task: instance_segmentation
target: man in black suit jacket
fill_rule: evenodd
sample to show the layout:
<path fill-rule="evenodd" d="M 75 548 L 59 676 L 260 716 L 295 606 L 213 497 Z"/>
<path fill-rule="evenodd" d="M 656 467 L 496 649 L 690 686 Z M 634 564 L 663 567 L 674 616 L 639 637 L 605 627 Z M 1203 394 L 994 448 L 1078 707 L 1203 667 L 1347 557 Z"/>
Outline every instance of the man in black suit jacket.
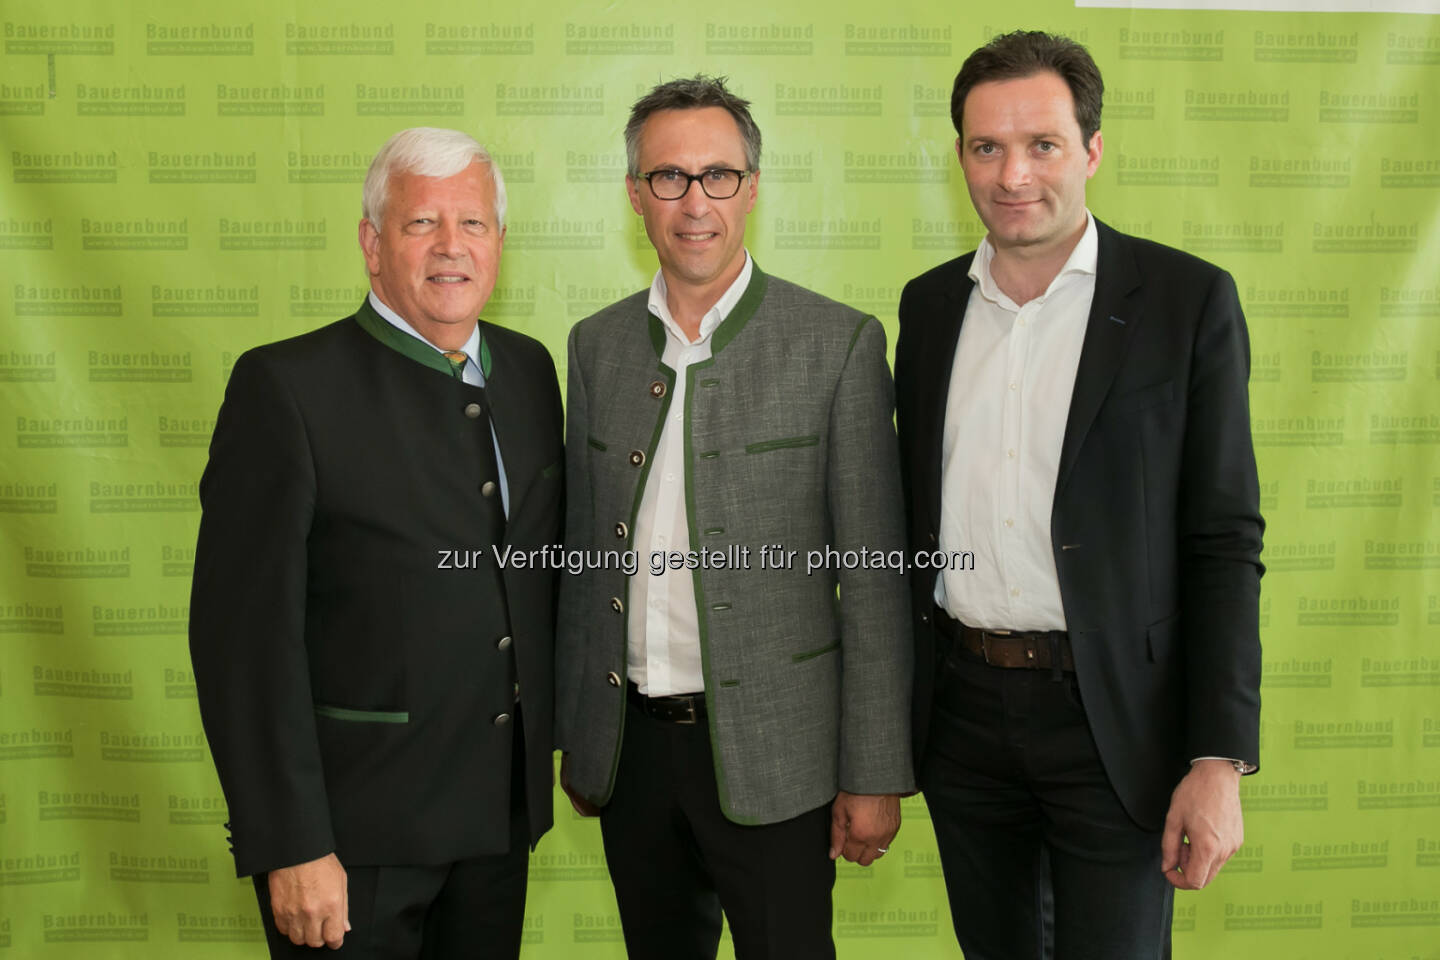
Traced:
<path fill-rule="evenodd" d="M 999 36 L 966 59 L 951 98 L 957 150 L 972 200 L 989 233 L 979 249 L 912 280 L 902 294 L 896 361 L 897 406 L 910 535 L 914 547 L 959 558 L 938 575 L 912 578 L 917 645 L 915 721 L 918 778 L 931 810 L 958 937 L 968 960 L 1168 957 L 1173 888 L 1203 887 L 1243 840 L 1238 780 L 1258 763 L 1259 674 L 1258 601 L 1262 523 L 1248 416 L 1248 339 L 1233 281 L 1224 271 L 1181 252 L 1112 231 L 1086 211 L 1083 188 L 1102 158 L 1100 73 L 1083 46 L 1041 32 Z"/>
<path fill-rule="evenodd" d="M 370 165 L 359 237 L 373 291 L 355 315 L 310 333 L 249 351 L 233 367 L 201 485 L 202 516 L 194 574 L 190 641 L 202 716 L 226 797 L 238 875 L 253 875 L 273 956 L 293 956 L 327 945 L 358 957 L 518 956 L 529 849 L 551 824 L 554 573 L 499 563 L 491 545 L 522 552 L 556 542 L 562 509 L 562 414 L 554 365 L 539 342 L 476 319 L 494 287 L 504 233 L 504 180 L 483 147 L 459 131 L 417 128 L 393 136 Z"/>

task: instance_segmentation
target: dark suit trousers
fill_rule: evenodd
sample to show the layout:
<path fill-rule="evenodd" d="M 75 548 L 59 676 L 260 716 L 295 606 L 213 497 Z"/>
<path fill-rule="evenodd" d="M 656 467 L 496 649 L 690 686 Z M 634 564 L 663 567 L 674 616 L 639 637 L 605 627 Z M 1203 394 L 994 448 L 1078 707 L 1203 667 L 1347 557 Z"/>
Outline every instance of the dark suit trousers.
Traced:
<path fill-rule="evenodd" d="M 600 813 L 603 839 L 630 960 L 714 960 L 720 939 L 722 910 L 729 923 L 737 959 L 833 960 L 831 895 L 835 876 L 834 863 L 828 858 L 830 813 L 829 804 L 780 823 L 746 827 L 727 820 L 720 808 L 707 724 L 677 724 L 651 718 L 633 705 L 627 705 L 620 763 L 612 798 Z"/>
<path fill-rule="evenodd" d="M 432 866 L 346 866 L 351 929 L 338 951 L 295 945 L 277 930 L 271 913 L 267 874 L 253 877 L 272 958 L 320 960 L 334 955 L 361 960 L 447 960 L 460 957 L 481 960 L 516 960 L 520 953 L 528 872 L 528 819 L 525 800 L 523 736 L 519 705 L 512 716 L 516 733 L 512 755 L 509 852 Z"/>
<path fill-rule="evenodd" d="M 1160 870 L 1160 834 L 1141 829 L 1128 817 L 1105 775 L 1088 726 L 1074 675 L 1041 670 L 998 668 L 953 653 L 941 661 L 926 756 L 918 773 L 934 826 L 957 937 L 967 960 L 1161 960 L 1169 957 L 1173 891 Z"/>

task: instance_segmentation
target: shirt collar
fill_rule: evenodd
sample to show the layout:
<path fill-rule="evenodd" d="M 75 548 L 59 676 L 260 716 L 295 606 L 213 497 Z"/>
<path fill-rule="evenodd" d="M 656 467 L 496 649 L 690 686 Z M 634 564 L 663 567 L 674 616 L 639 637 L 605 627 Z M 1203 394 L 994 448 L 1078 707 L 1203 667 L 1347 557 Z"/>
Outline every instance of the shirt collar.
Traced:
<path fill-rule="evenodd" d="M 701 319 L 698 339 L 692 342 L 681 330 L 668 309 L 667 288 L 661 271 L 657 270 L 650 289 L 648 304 L 649 311 L 661 320 L 667 330 L 683 344 L 701 343 L 708 339 L 734 308 L 748 288 L 753 272 L 753 262 L 747 249 L 745 253 L 745 262 L 739 275 Z"/>
<path fill-rule="evenodd" d="M 425 338 L 377 296 L 373 290 L 368 295 L 370 304 L 377 314 L 397 329 L 411 336 L 440 353 L 446 352 Z M 467 355 L 467 364 L 473 364 L 478 371 L 479 367 L 477 358 L 480 340 L 480 332 L 478 321 L 473 328 L 471 334 L 461 349 Z"/>
<path fill-rule="evenodd" d="M 1098 233 L 1093 215 L 1086 208 L 1086 229 L 1059 272 L 1038 300 L 1044 301 L 1069 275 L 1082 274 L 1096 275 L 1098 262 Z M 982 296 L 995 303 L 1014 304 L 999 288 L 991 275 L 991 264 L 996 251 L 987 234 L 980 244 L 973 259 L 968 275 L 977 286 Z"/>

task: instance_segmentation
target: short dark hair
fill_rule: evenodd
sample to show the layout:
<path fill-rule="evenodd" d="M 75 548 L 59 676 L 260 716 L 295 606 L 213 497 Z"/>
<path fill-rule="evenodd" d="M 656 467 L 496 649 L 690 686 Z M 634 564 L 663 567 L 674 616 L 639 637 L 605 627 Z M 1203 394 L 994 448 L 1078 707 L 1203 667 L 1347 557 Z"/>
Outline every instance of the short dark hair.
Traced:
<path fill-rule="evenodd" d="M 761 134 L 748 109 L 750 102 L 729 91 L 725 85 L 726 78 L 698 74 L 694 77 L 676 79 L 658 85 L 633 105 L 624 133 L 626 147 L 628 172 L 631 177 L 638 176 L 640 137 L 645 122 L 653 113 L 664 110 L 682 110 L 721 107 L 730 113 L 740 131 L 744 145 L 746 165 L 749 171 L 758 171 L 761 152 Z"/>
<path fill-rule="evenodd" d="M 963 64 L 955 80 L 951 100 L 951 118 L 958 135 L 963 138 L 962 120 L 965 100 L 972 89 L 980 83 L 1024 78 L 1043 72 L 1055 72 L 1067 83 L 1074 102 L 1075 116 L 1086 145 L 1100 128 L 1103 93 L 1103 81 L 1099 69 L 1085 47 L 1070 38 L 1041 31 L 1016 31 L 997 36 L 970 54 Z"/>

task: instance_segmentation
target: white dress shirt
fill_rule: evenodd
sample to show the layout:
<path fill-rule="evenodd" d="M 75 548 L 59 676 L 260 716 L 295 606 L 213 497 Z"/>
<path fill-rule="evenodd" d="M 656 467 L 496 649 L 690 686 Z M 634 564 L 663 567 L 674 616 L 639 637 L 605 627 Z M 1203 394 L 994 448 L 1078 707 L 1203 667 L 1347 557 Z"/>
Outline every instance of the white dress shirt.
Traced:
<path fill-rule="evenodd" d="M 988 237 L 979 245 L 969 275 L 974 282 L 955 351 L 947 401 L 942 446 L 942 487 L 939 547 L 942 551 L 974 551 L 974 570 L 944 570 L 936 577 L 935 602 L 957 620 L 983 629 L 1066 630 L 1051 537 L 1051 519 L 1061 448 L 1095 283 L 1098 243 L 1095 221 L 1087 211 L 1087 228 L 1063 267 L 1042 295 L 1020 307 L 997 287 L 990 270 L 995 251 Z"/>
<path fill-rule="evenodd" d="M 704 683 L 692 570 L 666 570 L 656 577 L 648 571 L 651 552 L 690 551 L 685 493 L 686 467 L 684 460 L 685 402 L 688 367 L 711 357 L 711 335 L 731 312 L 749 285 L 754 266 L 747 251 L 742 272 L 701 319 L 698 339 L 691 342 L 668 310 L 666 285 L 661 271 L 656 272 L 649 295 L 648 310 L 662 321 L 667 337 L 661 361 L 676 372 L 669 403 L 633 529 L 633 548 L 639 553 L 640 570 L 629 579 L 628 601 L 627 674 L 643 695 L 663 696 L 704 691 Z"/>
<path fill-rule="evenodd" d="M 485 379 L 476 358 L 479 350 L 480 334 L 477 323 L 462 349 L 467 358 L 462 374 L 463 381 L 469 385 L 485 387 Z M 442 354 L 443 350 L 429 341 L 371 291 L 369 295 L 369 303 L 379 315 L 393 326 Z M 503 511 L 508 519 L 509 496 L 507 478 L 499 443 L 492 419 L 491 426 L 492 439 L 498 469 Z"/>

